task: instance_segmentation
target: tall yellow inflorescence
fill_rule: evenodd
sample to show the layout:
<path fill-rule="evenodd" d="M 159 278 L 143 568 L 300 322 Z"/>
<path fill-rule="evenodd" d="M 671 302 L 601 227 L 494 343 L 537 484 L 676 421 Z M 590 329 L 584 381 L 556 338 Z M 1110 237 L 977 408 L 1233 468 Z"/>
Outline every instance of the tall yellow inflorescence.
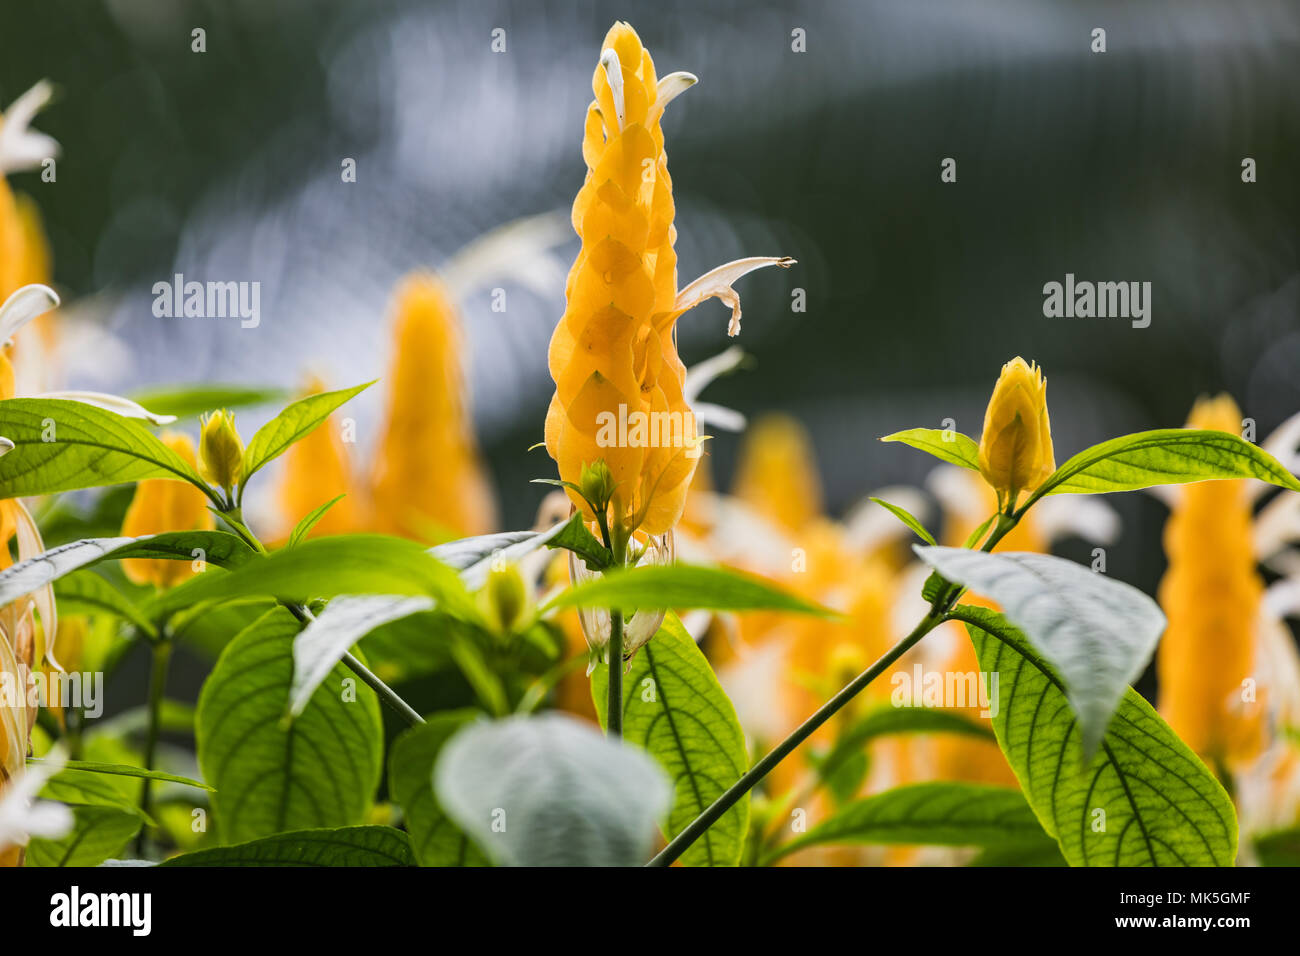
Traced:
<path fill-rule="evenodd" d="M 185 481 L 159 478 L 142 481 L 138 484 L 123 521 L 122 535 L 134 537 L 171 531 L 208 530 L 214 526 L 214 517 L 208 509 L 208 499 L 201 491 Z M 121 561 L 123 570 L 130 581 L 139 584 L 151 584 L 160 588 L 169 588 L 194 575 L 193 563 L 181 560 L 136 558 Z M 179 433 L 164 433 L 161 437 L 168 447 L 193 467 L 197 464 L 194 442 L 186 435 Z"/>
<path fill-rule="evenodd" d="M 1190 484 L 1180 488 L 1163 537 L 1169 565 L 1157 595 L 1168 620 L 1157 654 L 1160 712 L 1184 741 L 1205 759 L 1224 767 L 1255 756 L 1263 742 L 1262 705 L 1246 693 L 1255 663 L 1257 622 L 1265 585 L 1256 569 L 1251 505 L 1245 481 L 1225 480 Z M 1189 418 L 1189 427 L 1241 434 L 1242 414 L 1230 395 L 1198 400 Z"/>
<path fill-rule="evenodd" d="M 497 529 L 496 503 L 471 430 L 461 360 L 461 338 L 452 298 L 443 283 L 431 274 L 419 273 L 407 277 L 397 290 L 393 356 L 389 382 L 389 405 L 371 482 L 376 530 L 422 540 L 483 534 Z"/>
<path fill-rule="evenodd" d="M 593 80 L 595 100 L 588 109 L 582 153 L 589 171 L 573 205 L 572 222 L 583 244 L 566 283 L 566 309 L 550 342 L 549 365 L 556 388 L 546 419 L 545 444 L 564 481 L 579 485 L 584 467 L 604 459 L 617 483 L 610 519 L 624 530 L 659 535 L 669 531 L 680 518 L 701 450 L 694 417 L 683 391 L 686 369 L 676 350 L 675 324 L 682 313 L 712 295 L 733 306 L 731 334 L 739 332 L 739 305 L 729 282 L 753 269 L 768 265 L 789 266 L 794 260 L 769 258 L 740 260 L 710 273 L 678 292 L 672 183 L 668 172 L 661 121 L 665 104 L 695 80 L 687 73 L 657 79 L 653 61 L 630 25 L 618 23 L 608 32 Z M 569 491 L 573 504 L 595 519 L 580 494 Z"/>

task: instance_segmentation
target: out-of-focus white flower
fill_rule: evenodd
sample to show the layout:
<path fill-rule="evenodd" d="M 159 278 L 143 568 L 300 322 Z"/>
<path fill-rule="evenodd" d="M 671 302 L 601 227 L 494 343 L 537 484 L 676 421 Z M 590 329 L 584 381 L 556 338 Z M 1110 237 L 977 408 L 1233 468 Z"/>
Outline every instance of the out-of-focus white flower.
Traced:
<path fill-rule="evenodd" d="M 31 128 L 30 123 L 38 112 L 49 102 L 53 95 L 53 86 L 43 79 L 15 100 L 0 116 L 0 175 L 27 170 L 40 165 L 44 160 L 57 157 L 59 153 L 59 145 L 54 139 Z"/>
<path fill-rule="evenodd" d="M 28 766 L 24 772 L 16 776 L 0 794 L 0 850 L 14 846 L 26 846 L 31 837 L 57 839 L 67 834 L 73 825 L 73 817 L 69 808 L 59 803 L 35 799 L 47 780 L 62 769 L 65 759 L 62 752 L 52 750 L 43 761 Z"/>

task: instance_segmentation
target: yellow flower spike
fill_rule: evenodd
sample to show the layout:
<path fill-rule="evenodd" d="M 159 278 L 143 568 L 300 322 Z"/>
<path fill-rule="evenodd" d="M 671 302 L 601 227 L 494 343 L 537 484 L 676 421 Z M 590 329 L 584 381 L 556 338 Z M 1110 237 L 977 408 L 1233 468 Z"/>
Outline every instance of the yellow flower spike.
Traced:
<path fill-rule="evenodd" d="M 201 491 L 187 482 L 169 479 L 149 479 L 139 483 L 124 519 L 122 534 L 133 537 L 170 531 L 209 530 L 214 526 L 214 517 L 207 508 L 208 499 Z M 169 588 L 193 575 L 192 563 L 178 560 L 137 558 L 122 560 L 123 571 L 130 581 L 139 584 L 151 584 L 160 588 Z M 168 447 L 191 465 L 195 464 L 195 452 L 192 440 L 184 434 L 164 432 L 161 437 Z"/>
<path fill-rule="evenodd" d="M 734 495 L 781 528 L 793 532 L 802 531 L 821 515 L 823 506 L 821 482 L 811 440 L 802 425 L 790 416 L 774 414 L 758 419 L 745 434 L 734 484 Z"/>
<path fill-rule="evenodd" d="M 1157 595 L 1169 622 L 1158 648 L 1157 665 L 1160 712 L 1181 739 L 1213 765 L 1228 766 L 1253 757 L 1263 744 L 1263 701 L 1243 702 L 1244 681 L 1254 676 L 1257 622 L 1265 585 L 1256 569 L 1251 506 L 1246 481 L 1224 480 L 1189 484 L 1180 488 L 1163 536 L 1169 566 Z M 1241 434 L 1242 415 L 1232 398 L 1226 394 L 1196 402 L 1188 421 L 1189 427 Z"/>
<path fill-rule="evenodd" d="M 681 313 L 714 296 L 732 307 L 732 335 L 739 329 L 740 303 L 731 283 L 748 271 L 768 265 L 790 266 L 794 260 L 767 257 L 742 260 L 719 268 L 677 292 L 673 195 L 660 122 L 665 105 L 695 81 L 691 74 L 675 73 L 659 81 L 650 55 L 631 26 L 617 22 L 607 34 L 593 79 L 595 99 L 588 109 L 582 150 L 589 174 L 574 203 L 571 221 L 583 244 L 567 280 L 565 312 L 552 337 L 548 358 L 556 390 L 546 418 L 546 446 L 564 482 L 579 483 L 584 466 L 603 459 L 618 486 L 611 504 L 613 522 L 628 532 L 638 529 L 651 536 L 665 535 L 679 521 L 701 451 L 694 415 L 683 392 L 686 370 L 676 350 L 675 324 Z M 569 499 L 592 520 L 596 518 L 575 491 Z"/>
<path fill-rule="evenodd" d="M 243 444 L 234 423 L 233 413 L 223 409 L 211 413 L 202 420 L 197 469 L 205 480 L 228 491 L 237 484 L 242 470 Z"/>
<path fill-rule="evenodd" d="M 497 528 L 496 501 L 475 443 L 465 395 L 460 328 L 451 296 L 443 283 L 431 274 L 419 273 L 406 277 L 396 292 L 393 357 L 389 381 L 389 403 L 371 482 L 376 530 L 425 541 L 434 532 L 456 538 L 487 533 Z"/>
<path fill-rule="evenodd" d="M 284 455 L 284 465 L 278 491 L 281 508 L 290 527 L 318 507 L 342 494 L 344 497 L 335 502 L 308 533 L 308 537 L 348 533 L 364 530 L 363 497 L 353 478 L 345 443 L 332 415 L 326 422 L 289 448 Z M 325 392 L 325 383 L 316 378 L 311 378 L 303 394 L 308 396 Z"/>
<path fill-rule="evenodd" d="M 997 491 L 1000 503 L 1006 506 L 1014 505 L 1018 493 L 1033 491 L 1055 470 L 1054 457 L 1046 399 L 1046 381 L 1040 368 L 1018 356 L 1004 365 L 986 411 L 982 436 L 979 447 L 979 468 L 986 481 Z"/>

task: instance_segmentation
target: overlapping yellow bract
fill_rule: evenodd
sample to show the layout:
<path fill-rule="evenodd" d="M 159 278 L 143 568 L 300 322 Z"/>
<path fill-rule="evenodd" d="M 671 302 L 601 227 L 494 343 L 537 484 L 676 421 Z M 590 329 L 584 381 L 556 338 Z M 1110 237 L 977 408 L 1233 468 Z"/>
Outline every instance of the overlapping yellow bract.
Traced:
<path fill-rule="evenodd" d="M 1018 356 L 1004 365 L 987 408 L 979 450 L 979 468 L 986 481 L 1012 504 L 1020 492 L 1034 491 L 1055 469 L 1050 423 L 1046 403 L 1046 381 L 1040 368 Z"/>
<path fill-rule="evenodd" d="M 564 480 L 578 483 L 583 465 L 604 458 L 617 482 L 615 513 L 619 519 L 646 509 L 640 527 L 649 534 L 666 533 L 680 517 L 697 458 L 681 447 L 622 447 L 597 444 L 601 413 L 691 413 L 682 393 L 686 370 L 677 353 L 674 334 L 677 271 L 672 186 L 668 172 L 654 64 L 632 27 L 619 23 L 609 31 L 602 48 L 615 52 L 622 79 L 621 109 L 603 66 L 597 68 L 592 82 L 596 98 L 588 112 L 582 153 L 590 170 L 573 206 L 572 221 L 583 245 L 567 280 L 567 308 L 551 340 L 549 358 L 556 391 L 546 418 L 546 445 Z M 572 495 L 575 505 L 584 506 L 580 496 Z"/>
<path fill-rule="evenodd" d="M 1243 700 L 1244 682 L 1254 674 L 1258 616 L 1265 586 L 1256 568 L 1252 511 L 1245 480 L 1199 482 L 1181 487 L 1165 528 L 1164 545 L 1170 563 L 1157 595 L 1169 622 L 1159 646 L 1157 661 L 1161 712 L 1174 731 L 1197 753 L 1222 767 L 1254 756 L 1263 744 L 1263 706 Z M 1198 400 L 1188 420 L 1189 427 L 1241 434 L 1242 414 L 1229 394 Z"/>

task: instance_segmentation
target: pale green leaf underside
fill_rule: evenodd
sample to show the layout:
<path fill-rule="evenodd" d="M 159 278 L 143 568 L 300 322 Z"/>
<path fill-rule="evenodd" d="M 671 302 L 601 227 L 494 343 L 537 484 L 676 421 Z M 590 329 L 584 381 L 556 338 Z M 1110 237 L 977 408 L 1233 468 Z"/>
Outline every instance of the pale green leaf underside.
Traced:
<path fill-rule="evenodd" d="M 979 469 L 978 457 L 979 449 L 977 442 L 968 436 L 956 431 L 924 428 L 913 428 L 886 436 L 879 440 L 886 442 L 901 442 L 909 446 L 928 453 L 948 463 L 975 470 Z"/>
<path fill-rule="evenodd" d="M 999 711 L 992 721 L 1000 744 L 1043 828 L 1056 837 L 1069 864 L 1077 866 L 1231 866 L 1236 855 L 1237 825 L 1232 802 L 1208 769 L 1136 692 L 1127 689 L 1096 755 L 1084 766 L 1078 725 L 1056 672 L 1001 615 L 986 609 L 960 606 L 951 615 L 966 622 L 984 672 L 999 672 Z"/>
<path fill-rule="evenodd" d="M 663 829 L 671 840 L 749 769 L 743 731 L 734 708 L 705 657 L 675 615 L 669 613 L 657 634 L 633 659 L 624 680 L 623 738 L 647 750 L 667 773 L 674 784 L 674 802 Z M 735 866 L 741 859 L 749 818 L 749 795 L 745 796 L 700 837 L 680 858 L 683 865 Z M 605 725 L 608 696 L 608 665 L 599 665 L 592 674 L 592 694 L 601 723 Z"/>
<path fill-rule="evenodd" d="M 377 696 L 348 671 L 338 665 L 295 720 L 285 721 L 293 668 L 292 648 L 300 624 L 283 608 L 274 608 L 237 635 L 225 649 L 201 691 L 196 720 L 198 756 L 204 779 L 217 788 L 213 798 L 219 836 L 225 842 L 241 842 L 288 830 L 352 825 L 363 821 L 382 770 L 382 725 Z"/>

